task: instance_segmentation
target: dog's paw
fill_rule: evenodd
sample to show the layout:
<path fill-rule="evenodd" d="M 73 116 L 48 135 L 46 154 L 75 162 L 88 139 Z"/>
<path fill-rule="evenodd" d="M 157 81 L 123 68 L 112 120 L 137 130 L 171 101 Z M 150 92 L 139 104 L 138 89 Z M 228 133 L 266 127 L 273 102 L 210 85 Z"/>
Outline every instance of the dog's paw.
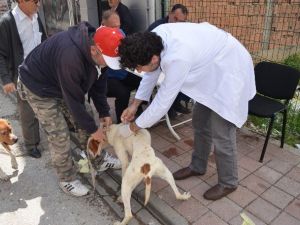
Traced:
<path fill-rule="evenodd" d="M 121 225 L 121 222 L 120 221 L 116 221 L 116 223 L 115 221 L 113 225 Z"/>
<path fill-rule="evenodd" d="M 10 178 L 10 176 L 8 175 L 1 175 L 0 180 L 3 181 L 8 181 Z"/>
<path fill-rule="evenodd" d="M 12 168 L 16 170 L 18 169 L 18 165 L 16 161 L 12 161 Z"/>
<path fill-rule="evenodd" d="M 117 201 L 117 203 L 123 203 L 122 196 L 120 196 L 122 195 L 118 196 Z"/>
<path fill-rule="evenodd" d="M 178 196 L 177 197 L 178 200 L 186 200 L 190 198 L 191 196 L 192 195 L 188 192 L 183 192 L 185 193 L 181 194 Z"/>

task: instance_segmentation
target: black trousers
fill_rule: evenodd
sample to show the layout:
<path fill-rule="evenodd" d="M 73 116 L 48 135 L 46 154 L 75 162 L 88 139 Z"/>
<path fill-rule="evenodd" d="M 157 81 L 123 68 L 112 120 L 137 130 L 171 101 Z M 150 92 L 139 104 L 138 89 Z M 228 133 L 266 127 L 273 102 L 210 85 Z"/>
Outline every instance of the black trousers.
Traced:
<path fill-rule="evenodd" d="M 125 79 L 121 80 L 114 78 L 112 78 L 108 77 L 107 82 L 107 97 L 115 97 L 115 109 L 117 118 L 117 122 L 120 123 L 121 121 L 121 115 L 123 111 L 124 110 L 128 107 L 130 96 L 131 91 L 136 90 L 140 84 L 141 78 L 131 73 L 128 73 L 127 77 Z"/>

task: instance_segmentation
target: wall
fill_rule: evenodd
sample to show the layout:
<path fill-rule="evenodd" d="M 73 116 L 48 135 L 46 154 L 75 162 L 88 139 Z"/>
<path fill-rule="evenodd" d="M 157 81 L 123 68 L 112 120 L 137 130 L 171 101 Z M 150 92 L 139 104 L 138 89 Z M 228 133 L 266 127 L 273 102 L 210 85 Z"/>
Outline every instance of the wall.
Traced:
<path fill-rule="evenodd" d="M 200 22 L 207 21 L 231 33 L 241 41 L 253 55 L 273 60 L 281 60 L 292 53 L 300 51 L 300 0 L 218 0 L 169 0 L 169 7 L 176 3 L 180 3 L 186 5 L 190 13 L 188 19 L 193 22 Z"/>

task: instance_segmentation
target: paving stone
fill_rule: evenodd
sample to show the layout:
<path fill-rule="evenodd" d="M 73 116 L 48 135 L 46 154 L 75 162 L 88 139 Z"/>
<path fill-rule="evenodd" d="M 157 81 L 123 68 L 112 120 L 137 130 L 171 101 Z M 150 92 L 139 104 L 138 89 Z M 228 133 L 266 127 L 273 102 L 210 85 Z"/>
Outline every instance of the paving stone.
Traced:
<path fill-rule="evenodd" d="M 169 186 L 166 187 L 158 192 L 157 194 L 158 198 L 159 198 L 164 201 L 169 205 L 172 207 L 176 206 L 174 205 L 178 205 L 182 202 L 181 201 L 176 199 L 175 195 L 171 187 Z M 182 194 L 184 191 L 179 188 L 179 190 Z"/>
<path fill-rule="evenodd" d="M 177 164 L 177 163 L 163 155 L 162 153 L 158 152 L 155 153 L 157 157 L 159 157 L 171 172 L 173 173 L 182 168 L 182 167 Z"/>
<path fill-rule="evenodd" d="M 176 182 L 177 186 L 181 188 L 186 191 L 188 191 L 192 189 L 194 187 L 202 182 L 204 182 L 198 177 L 200 176 L 194 176 L 183 180 L 177 180 Z"/>
<path fill-rule="evenodd" d="M 240 207 L 235 203 L 229 199 L 225 197 L 219 200 L 215 201 L 214 201 L 210 204 L 207 207 L 212 211 L 218 216 L 222 219 L 227 222 L 229 221 L 236 216 L 241 212 L 242 208 Z"/>
<path fill-rule="evenodd" d="M 157 192 L 169 185 L 166 181 L 160 178 L 152 177 L 151 191 L 156 193 Z"/>
<path fill-rule="evenodd" d="M 258 197 L 258 195 L 252 192 L 248 189 L 244 187 L 240 186 L 238 186 L 238 189 L 227 196 L 230 199 L 236 203 L 240 206 L 244 208 L 245 207 L 254 200 Z"/>
<path fill-rule="evenodd" d="M 180 140 L 180 141 L 175 142 L 174 144 L 182 149 L 184 150 L 182 151 L 189 151 L 193 149 L 192 143 L 193 145 L 193 140 L 190 136 L 189 138 L 185 138 Z"/>
<path fill-rule="evenodd" d="M 282 174 L 277 172 L 274 170 L 266 166 L 263 166 L 257 170 L 254 174 L 268 182 L 268 183 L 273 184 L 282 177 Z"/>
<path fill-rule="evenodd" d="M 289 171 L 293 166 L 294 168 L 294 165 L 292 163 L 277 159 L 272 159 L 271 161 L 266 164 L 269 167 L 283 174 L 284 174 Z"/>
<path fill-rule="evenodd" d="M 255 225 L 265 225 L 267 224 L 263 222 L 263 221 L 259 219 L 249 212 L 245 210 L 245 211 L 242 212 L 247 216 L 253 221 Z M 229 222 L 230 225 L 239 225 L 243 224 L 244 221 L 243 220 L 241 216 L 239 215 L 237 216 L 231 220 Z"/>
<path fill-rule="evenodd" d="M 263 221 L 268 224 L 282 211 L 280 209 L 274 206 L 261 198 L 257 198 L 256 200 L 249 205 L 246 209 L 254 215 L 256 216 Z"/>
<path fill-rule="evenodd" d="M 299 225 L 300 223 L 300 221 L 295 218 L 284 212 L 283 212 L 270 224 L 273 225 Z"/>
<path fill-rule="evenodd" d="M 283 149 L 278 146 L 271 144 L 270 147 L 269 146 L 267 147 L 270 148 L 270 154 L 274 155 L 274 156 L 280 160 L 282 160 L 290 163 L 294 165 L 298 164 L 300 161 L 300 157 L 286 149 Z"/>
<path fill-rule="evenodd" d="M 165 148 L 169 146 L 170 144 L 170 142 L 161 137 L 157 136 L 159 137 L 156 137 L 154 140 L 152 137 L 152 147 L 156 150 L 164 149 Z"/>
<path fill-rule="evenodd" d="M 214 185 L 218 184 L 218 174 L 214 174 L 214 175 L 208 178 L 207 178 L 205 182 L 209 184 L 211 186 L 216 186 Z"/>
<path fill-rule="evenodd" d="M 293 180 L 294 180 L 300 183 L 300 166 L 297 166 L 293 168 L 286 176 L 292 179 Z"/>
<path fill-rule="evenodd" d="M 250 174 L 251 173 L 247 170 L 239 166 L 238 167 L 238 176 L 239 180 L 242 180 Z"/>
<path fill-rule="evenodd" d="M 256 161 L 259 161 L 261 154 L 262 150 L 262 146 L 261 148 L 256 149 L 258 150 L 253 151 L 248 154 L 247 153 L 247 157 L 248 157 Z M 274 155 L 268 154 L 268 148 L 265 155 L 264 154 L 263 164 L 265 164 L 274 158 L 276 157 L 272 156 Z"/>
<path fill-rule="evenodd" d="M 271 186 L 271 185 L 262 179 L 252 174 L 240 182 L 240 186 L 241 185 L 247 188 L 253 192 L 259 195 L 262 193 Z"/>
<path fill-rule="evenodd" d="M 283 177 L 274 185 L 277 187 L 278 187 L 284 191 L 296 197 L 297 196 L 300 194 L 300 183 L 297 182 L 287 177 Z"/>
<path fill-rule="evenodd" d="M 206 173 L 204 175 L 200 176 L 200 180 L 201 178 L 204 182 L 205 181 L 211 177 L 212 176 L 216 174 L 217 173 L 216 168 L 210 165 L 208 165 L 207 168 Z"/>
<path fill-rule="evenodd" d="M 173 160 L 178 164 L 183 167 L 185 167 L 189 165 L 191 161 L 191 156 L 192 152 L 190 151 L 188 152 L 187 152 L 177 157 L 174 157 Z"/>
<path fill-rule="evenodd" d="M 195 225 L 226 225 L 227 223 L 225 222 L 220 218 L 212 212 L 209 211 L 194 223 L 192 224 Z"/>
<path fill-rule="evenodd" d="M 175 206 L 174 208 L 185 218 L 190 222 L 194 222 L 196 221 L 204 214 L 209 210 L 197 200 L 193 198 L 190 198 L 189 200 L 181 202 L 180 204 Z"/>
<path fill-rule="evenodd" d="M 261 195 L 262 198 L 268 201 L 278 207 L 282 209 L 283 209 L 293 200 L 293 196 L 292 196 L 281 190 L 273 186 L 272 186 Z"/>
<path fill-rule="evenodd" d="M 298 199 L 296 199 L 288 205 L 285 210 L 286 212 L 295 217 L 300 221 L 300 200 Z"/>
<path fill-rule="evenodd" d="M 184 153 L 185 151 L 183 150 L 179 147 L 174 144 L 171 144 L 165 148 L 161 149 L 160 152 L 168 158 L 171 158 L 176 157 Z"/>
<path fill-rule="evenodd" d="M 213 201 L 204 199 L 203 195 L 210 187 L 207 183 L 203 182 L 199 184 L 193 188 L 192 188 L 190 192 L 194 198 L 200 201 L 203 205 L 207 205 L 211 203 Z"/>
<path fill-rule="evenodd" d="M 257 161 L 256 161 L 249 157 L 246 156 L 244 157 L 239 160 L 238 161 L 238 165 L 251 172 L 253 172 L 262 166 L 264 165 L 262 164 Z"/>

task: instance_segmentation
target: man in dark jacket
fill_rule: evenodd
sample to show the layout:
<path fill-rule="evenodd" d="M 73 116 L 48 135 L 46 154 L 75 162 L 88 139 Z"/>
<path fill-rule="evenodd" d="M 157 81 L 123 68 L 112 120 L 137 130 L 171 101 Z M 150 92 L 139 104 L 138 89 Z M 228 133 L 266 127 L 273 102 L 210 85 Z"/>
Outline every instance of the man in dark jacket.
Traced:
<path fill-rule="evenodd" d="M 117 12 L 120 18 L 121 26 L 120 28 L 123 30 L 126 35 L 133 33 L 133 23 L 131 14 L 127 6 L 126 6 L 119 1 L 121 0 L 108 0 L 108 3 L 111 9 L 112 10 Z"/>
<path fill-rule="evenodd" d="M 66 108 L 74 121 L 76 127 L 86 131 L 87 135 L 101 143 L 105 140 L 104 130 L 97 126 L 93 118 L 87 111 L 85 105 L 85 96 L 87 92 L 92 100 L 99 114 L 100 120 L 105 128 L 111 124 L 111 118 L 109 114 L 109 107 L 106 97 L 106 76 L 100 72 L 100 67 L 107 65 L 113 67 L 110 63 L 110 59 L 116 57 L 118 44 L 123 37 L 123 33 L 118 29 L 104 27 L 98 28 L 96 33 L 94 28 L 86 22 L 83 22 L 78 25 L 70 28 L 66 31 L 55 34 L 32 51 L 20 67 L 19 72 L 18 91 L 21 97 L 29 102 L 47 134 L 53 164 L 59 177 L 59 186 L 66 192 L 76 196 L 82 196 L 87 194 L 88 190 L 80 181 L 76 179 L 76 173 L 71 156 L 70 143 L 70 136 L 67 122 L 64 116 L 64 109 Z M 120 161 L 112 157 L 102 150 L 100 164 L 101 162 L 100 170 L 102 171 L 108 168 L 120 168 Z"/>
<path fill-rule="evenodd" d="M 4 14 L 0 19 L 0 35 L 1 39 L 0 44 L 0 75 L 3 86 L 4 93 L 14 93 L 16 89 L 16 85 L 18 74 L 18 67 L 26 57 L 32 49 L 47 38 L 37 12 L 39 5 L 39 1 L 17 1 L 17 4 L 14 9 Z M 35 117 L 33 111 L 26 101 L 22 101 L 17 94 L 17 102 L 19 110 L 21 126 L 24 140 L 25 148 L 29 155 L 35 158 L 41 157 L 41 153 L 37 147 L 40 141 L 39 128 L 39 122 Z"/>

